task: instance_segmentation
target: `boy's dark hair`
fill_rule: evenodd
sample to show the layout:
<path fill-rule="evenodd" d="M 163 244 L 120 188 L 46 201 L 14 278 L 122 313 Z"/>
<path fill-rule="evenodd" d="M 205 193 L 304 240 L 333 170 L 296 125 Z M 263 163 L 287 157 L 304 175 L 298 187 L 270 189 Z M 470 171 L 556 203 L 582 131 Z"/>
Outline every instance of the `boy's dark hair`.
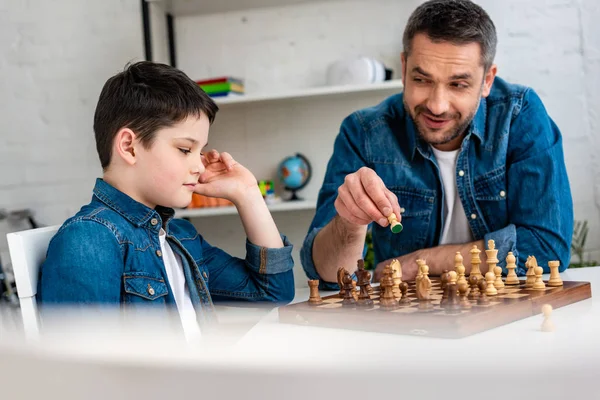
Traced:
<path fill-rule="evenodd" d="M 497 39 L 495 27 L 489 15 L 478 5 L 468 0 L 430 0 L 419 6 L 410 16 L 403 35 L 403 47 L 407 57 L 410 53 L 412 40 L 417 33 L 425 33 L 432 41 L 441 42 L 448 42 L 459 45 L 477 42 L 481 46 L 482 62 L 486 71 L 493 63 L 496 51 Z"/>
<path fill-rule="evenodd" d="M 126 127 L 134 131 L 144 147 L 148 148 L 152 145 L 156 131 L 182 121 L 189 116 L 199 117 L 205 113 L 211 125 L 219 108 L 214 101 L 192 80 L 183 72 L 171 66 L 147 61 L 142 61 L 132 64 L 128 64 L 123 71 L 107 80 L 101 92 L 94 116 L 94 129 L 97 149 L 103 170 L 106 170 L 111 161 L 113 140 L 119 130 Z"/>

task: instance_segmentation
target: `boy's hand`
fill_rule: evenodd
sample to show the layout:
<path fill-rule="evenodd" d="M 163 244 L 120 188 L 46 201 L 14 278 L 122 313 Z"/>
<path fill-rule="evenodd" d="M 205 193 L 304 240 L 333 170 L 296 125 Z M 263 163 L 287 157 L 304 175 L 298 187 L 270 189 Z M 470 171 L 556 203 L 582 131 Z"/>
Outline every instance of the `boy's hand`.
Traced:
<path fill-rule="evenodd" d="M 220 153 L 216 150 L 212 150 L 205 154 L 202 160 L 205 167 L 205 171 L 200 176 L 194 191 L 195 193 L 211 197 L 224 198 L 231 201 L 236 205 L 250 191 L 258 188 L 256 179 L 252 173 L 242 165 L 235 161 L 231 155 L 226 152 Z"/>

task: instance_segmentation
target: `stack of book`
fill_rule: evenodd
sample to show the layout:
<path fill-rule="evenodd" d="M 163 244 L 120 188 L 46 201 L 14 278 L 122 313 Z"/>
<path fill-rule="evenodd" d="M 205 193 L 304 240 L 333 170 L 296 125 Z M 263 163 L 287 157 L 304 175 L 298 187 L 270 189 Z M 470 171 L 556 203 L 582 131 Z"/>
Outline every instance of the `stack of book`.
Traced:
<path fill-rule="evenodd" d="M 244 82 L 240 79 L 227 76 L 195 81 L 210 97 L 218 97 L 242 95 L 244 94 Z"/>

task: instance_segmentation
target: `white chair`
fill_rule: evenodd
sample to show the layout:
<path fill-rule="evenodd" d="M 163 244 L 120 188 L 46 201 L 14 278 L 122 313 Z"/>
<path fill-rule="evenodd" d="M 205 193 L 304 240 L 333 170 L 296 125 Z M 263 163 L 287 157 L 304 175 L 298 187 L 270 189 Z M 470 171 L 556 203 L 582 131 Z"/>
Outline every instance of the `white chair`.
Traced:
<path fill-rule="evenodd" d="M 39 269 L 45 260 L 49 242 L 61 226 L 57 225 L 11 233 L 7 233 L 7 238 L 12 266 L 13 271 L 18 294 L 25 335 L 29 339 L 37 339 L 39 335 L 40 321 L 38 312 L 36 299 Z"/>

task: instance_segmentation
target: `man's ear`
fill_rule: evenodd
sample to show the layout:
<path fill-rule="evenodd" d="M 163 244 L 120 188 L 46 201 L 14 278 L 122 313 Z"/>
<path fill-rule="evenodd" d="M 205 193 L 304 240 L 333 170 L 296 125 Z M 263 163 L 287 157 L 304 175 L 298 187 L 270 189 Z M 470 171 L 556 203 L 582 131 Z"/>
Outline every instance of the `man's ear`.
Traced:
<path fill-rule="evenodd" d="M 401 55 L 401 61 L 402 67 L 401 66 L 402 77 L 402 81 L 404 87 L 405 85 L 406 78 L 407 64 L 407 56 L 405 52 L 402 52 Z"/>
<path fill-rule="evenodd" d="M 498 65 L 494 64 L 490 66 L 484 77 L 483 88 L 482 93 L 482 97 L 487 97 L 489 94 L 495 78 L 497 71 L 497 66 Z"/>
<path fill-rule="evenodd" d="M 123 128 L 118 131 L 114 141 L 115 154 L 121 158 L 124 162 L 130 165 L 134 165 L 136 162 L 135 146 L 136 142 L 136 135 L 131 129 L 127 128 Z"/>

